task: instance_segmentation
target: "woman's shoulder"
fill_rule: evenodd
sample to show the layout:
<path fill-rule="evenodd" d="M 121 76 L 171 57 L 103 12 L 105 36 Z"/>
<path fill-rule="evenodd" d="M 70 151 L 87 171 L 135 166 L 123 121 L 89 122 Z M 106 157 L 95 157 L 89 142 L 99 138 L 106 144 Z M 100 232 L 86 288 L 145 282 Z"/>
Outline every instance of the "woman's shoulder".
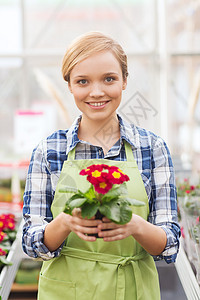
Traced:
<path fill-rule="evenodd" d="M 65 140 L 67 139 L 66 135 L 67 137 L 67 133 L 69 129 L 61 129 L 56 131 L 55 131 L 45 138 L 45 140 L 50 141 L 54 140 L 55 141 Z"/>
<path fill-rule="evenodd" d="M 159 135 L 152 131 L 144 128 L 142 127 L 137 126 L 133 124 L 132 123 L 132 127 L 135 132 L 139 135 L 140 139 L 146 140 L 149 144 L 150 142 L 152 146 L 157 146 L 165 144 L 165 142 L 163 138 Z"/>
<path fill-rule="evenodd" d="M 45 156 L 49 154 L 47 153 L 54 152 L 61 152 L 66 150 L 67 139 L 67 135 L 68 129 L 62 130 L 64 129 L 60 129 L 60 130 L 55 131 L 46 137 L 41 140 L 38 144 L 33 151 L 34 152 L 42 152 Z"/>
<path fill-rule="evenodd" d="M 126 120 L 122 119 L 121 118 L 120 123 L 122 126 L 124 135 L 137 147 L 153 147 L 160 146 L 165 144 L 165 142 L 161 136 L 152 131 L 136 125 L 133 123 L 126 122 Z"/>

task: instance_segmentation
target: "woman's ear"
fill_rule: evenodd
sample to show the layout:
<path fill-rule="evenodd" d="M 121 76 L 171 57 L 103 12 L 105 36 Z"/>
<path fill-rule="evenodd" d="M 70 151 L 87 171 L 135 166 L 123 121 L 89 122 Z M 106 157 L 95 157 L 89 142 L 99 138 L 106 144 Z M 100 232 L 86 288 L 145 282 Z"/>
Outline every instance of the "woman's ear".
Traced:
<path fill-rule="evenodd" d="M 125 90 L 127 85 L 127 78 L 124 80 L 123 81 L 122 89 Z"/>

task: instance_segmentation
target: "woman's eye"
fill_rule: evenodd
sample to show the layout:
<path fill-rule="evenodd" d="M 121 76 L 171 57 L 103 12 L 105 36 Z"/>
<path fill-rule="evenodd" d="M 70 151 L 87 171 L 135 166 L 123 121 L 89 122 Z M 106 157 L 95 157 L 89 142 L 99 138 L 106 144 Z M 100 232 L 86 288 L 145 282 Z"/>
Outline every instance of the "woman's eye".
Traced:
<path fill-rule="evenodd" d="M 83 79 L 81 80 L 79 80 L 78 83 L 82 85 L 85 85 L 87 82 L 87 80 Z"/>
<path fill-rule="evenodd" d="M 115 78 L 111 77 L 106 77 L 105 81 L 107 82 L 111 82 L 115 80 Z"/>

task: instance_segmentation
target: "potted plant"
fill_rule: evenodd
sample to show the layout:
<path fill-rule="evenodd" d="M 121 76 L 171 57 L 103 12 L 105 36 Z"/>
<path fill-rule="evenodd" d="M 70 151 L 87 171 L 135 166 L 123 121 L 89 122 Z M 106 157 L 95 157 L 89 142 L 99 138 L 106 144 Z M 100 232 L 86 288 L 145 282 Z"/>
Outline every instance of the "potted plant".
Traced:
<path fill-rule="evenodd" d="M 8 261 L 6 257 L 7 257 L 8 254 L 12 244 L 16 237 L 16 233 L 15 225 L 16 221 L 15 220 L 15 216 L 12 214 L 1 214 L 0 217 L 0 272 L 5 265 L 12 265 L 12 262 Z"/>
<path fill-rule="evenodd" d="M 132 211 L 130 206 L 140 206 L 144 205 L 144 203 L 135 199 L 128 198 L 128 193 L 126 185 L 126 181 L 130 178 L 121 170 L 115 166 L 110 166 L 103 164 L 93 164 L 84 169 L 80 171 L 79 175 L 87 176 L 87 179 L 91 184 L 87 191 L 83 192 L 78 189 L 67 187 L 58 191 L 64 193 L 71 193 L 73 194 L 67 201 L 65 205 L 64 212 L 71 215 L 74 208 L 81 208 L 81 214 L 83 218 L 87 218 L 89 219 L 96 215 L 96 218 L 104 216 L 114 222 L 118 224 L 124 224 L 128 223 L 131 219 L 132 215 Z"/>

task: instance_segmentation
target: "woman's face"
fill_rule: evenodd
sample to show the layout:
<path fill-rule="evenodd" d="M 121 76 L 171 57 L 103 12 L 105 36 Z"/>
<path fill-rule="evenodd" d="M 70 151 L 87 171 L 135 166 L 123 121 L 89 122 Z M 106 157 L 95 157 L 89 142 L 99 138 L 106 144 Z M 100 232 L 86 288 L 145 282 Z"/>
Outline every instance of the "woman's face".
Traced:
<path fill-rule="evenodd" d="M 111 51 L 102 51 L 92 55 L 84 60 L 75 65 L 70 74 L 70 79 L 69 88 L 73 95 L 77 106 L 83 114 L 83 116 L 91 120 L 99 121 L 101 120 L 105 120 L 115 115 L 116 110 L 121 102 L 122 90 L 126 88 L 126 81 L 123 80 L 121 67 L 117 59 Z"/>

